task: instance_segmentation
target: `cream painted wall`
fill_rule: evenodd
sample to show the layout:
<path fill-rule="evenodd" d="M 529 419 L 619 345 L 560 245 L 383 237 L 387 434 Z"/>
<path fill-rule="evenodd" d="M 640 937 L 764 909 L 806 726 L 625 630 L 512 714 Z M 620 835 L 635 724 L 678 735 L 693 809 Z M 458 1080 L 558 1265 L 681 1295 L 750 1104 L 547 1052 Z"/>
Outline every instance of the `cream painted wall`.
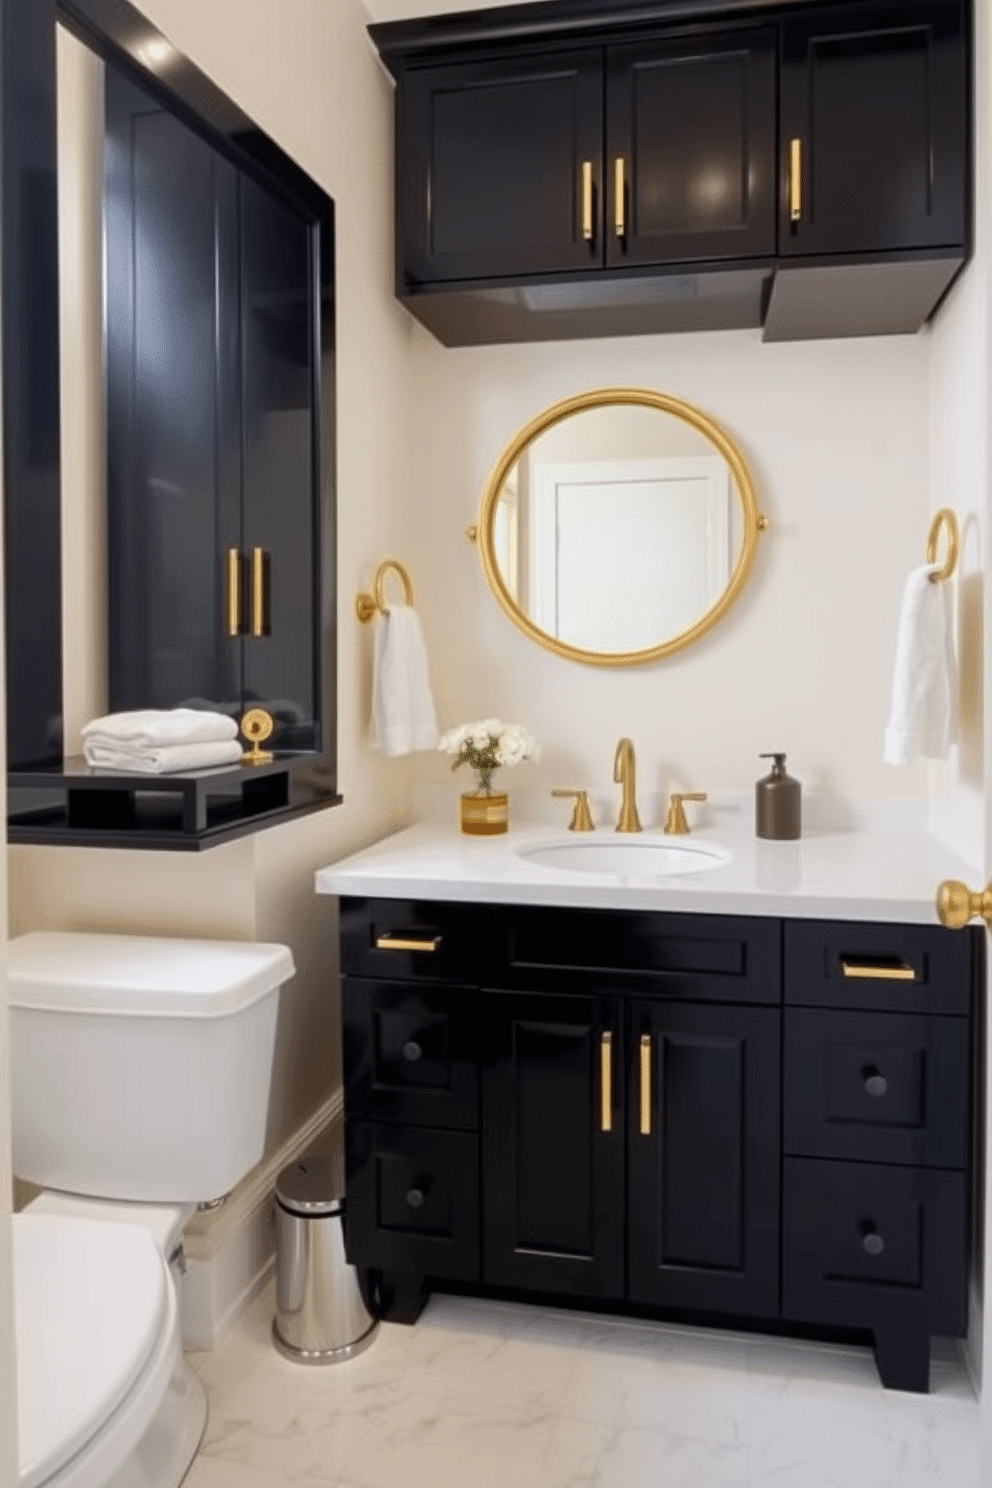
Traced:
<path fill-rule="evenodd" d="M 144 0 L 148 17 L 326 188 L 336 206 L 339 661 L 339 779 L 344 805 L 200 855 L 18 847 L 9 854 L 12 932 L 43 926 L 120 928 L 286 941 L 294 952 L 299 974 L 283 999 L 277 1056 L 281 1073 L 272 1107 L 268 1147 L 272 1150 L 324 1100 L 339 1079 L 334 922 L 330 905 L 312 894 L 312 870 L 404 822 L 408 813 L 410 770 L 406 761 L 382 761 L 366 747 L 371 635 L 354 620 L 353 601 L 386 553 L 409 556 L 415 520 L 409 475 L 411 326 L 392 296 L 391 204 L 391 90 L 365 33 L 367 17 L 357 0 L 296 0 L 289 6 L 254 0 Z M 70 442 L 64 493 L 66 531 L 90 532 L 100 499 L 93 418 L 79 399 L 92 322 L 79 317 L 67 330 L 63 424 Z M 99 538 L 91 537 L 86 581 L 72 595 L 66 629 L 67 715 L 72 728 L 103 707 L 99 585 Z"/>

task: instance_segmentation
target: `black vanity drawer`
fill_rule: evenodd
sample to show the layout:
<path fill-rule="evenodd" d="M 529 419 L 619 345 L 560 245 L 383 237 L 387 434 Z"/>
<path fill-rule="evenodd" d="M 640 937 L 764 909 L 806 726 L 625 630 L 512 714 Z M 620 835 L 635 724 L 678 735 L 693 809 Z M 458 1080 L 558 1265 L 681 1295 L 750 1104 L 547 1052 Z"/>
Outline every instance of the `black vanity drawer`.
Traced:
<path fill-rule="evenodd" d="M 341 968 L 344 973 L 388 979 L 478 981 L 478 965 L 485 952 L 492 913 L 488 906 L 422 900 L 346 898 L 340 899 Z"/>
<path fill-rule="evenodd" d="M 501 939 L 506 965 L 504 973 L 512 985 L 533 985 L 535 969 L 543 972 L 542 987 L 552 991 L 551 973 L 563 972 L 568 980 L 577 971 L 626 979 L 639 996 L 652 995 L 690 1000 L 778 1004 L 781 1000 L 781 921 L 776 919 L 537 908 L 506 909 Z"/>
<path fill-rule="evenodd" d="M 346 1125 L 347 1223 L 347 1255 L 352 1264 L 409 1274 L 473 1281 L 480 1275 L 479 1141 L 474 1134 L 348 1121 Z"/>
<path fill-rule="evenodd" d="M 478 1126 L 478 1053 L 477 1049 L 478 995 L 472 988 L 448 984 L 395 982 L 348 977 L 342 978 L 342 1027 L 347 1119 L 364 1118 L 473 1130 Z"/>
<path fill-rule="evenodd" d="M 964 1167 L 967 1161 L 970 1076 L 968 1022 L 961 1018 L 789 1008 L 785 1012 L 784 1145 L 787 1154 L 952 1168 Z"/>
<path fill-rule="evenodd" d="M 783 1164 L 783 1312 L 789 1319 L 832 1324 L 896 1329 L 916 1315 L 932 1332 L 962 1337 L 966 1324 L 967 1258 L 967 1182 L 965 1174 L 862 1163 L 788 1159 Z"/>
<path fill-rule="evenodd" d="M 787 921 L 785 925 L 785 999 L 787 1003 L 838 1008 L 968 1014 L 979 955 L 975 930 L 952 931 L 939 926 L 908 924 Z"/>

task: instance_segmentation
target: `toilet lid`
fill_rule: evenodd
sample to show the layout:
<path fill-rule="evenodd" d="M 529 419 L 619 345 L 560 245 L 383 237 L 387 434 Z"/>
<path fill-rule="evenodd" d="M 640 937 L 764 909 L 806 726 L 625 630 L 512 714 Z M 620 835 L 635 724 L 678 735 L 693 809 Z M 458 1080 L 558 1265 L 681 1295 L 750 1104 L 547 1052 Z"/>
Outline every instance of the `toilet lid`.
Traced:
<path fill-rule="evenodd" d="M 151 1233 L 134 1226 L 22 1213 L 13 1215 L 14 1305 L 18 1406 L 19 1488 L 35 1488 L 59 1470 L 102 1426 L 127 1394 L 152 1352 L 166 1312 L 168 1283 L 165 1264 Z"/>

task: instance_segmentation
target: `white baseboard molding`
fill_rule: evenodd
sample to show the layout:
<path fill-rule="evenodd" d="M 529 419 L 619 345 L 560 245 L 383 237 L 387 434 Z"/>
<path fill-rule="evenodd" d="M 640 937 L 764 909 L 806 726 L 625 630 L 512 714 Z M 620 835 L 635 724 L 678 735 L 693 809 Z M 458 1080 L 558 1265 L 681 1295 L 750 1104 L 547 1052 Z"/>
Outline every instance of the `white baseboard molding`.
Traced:
<path fill-rule="evenodd" d="M 187 1348 L 214 1349 L 264 1286 L 275 1263 L 275 1229 L 272 1202 L 273 1190 L 280 1170 L 296 1160 L 343 1111 L 343 1092 L 339 1087 L 277 1151 L 251 1171 L 218 1208 L 198 1212 L 187 1227 L 182 1241 L 187 1265 L 181 1288 L 181 1317 L 183 1341 Z"/>

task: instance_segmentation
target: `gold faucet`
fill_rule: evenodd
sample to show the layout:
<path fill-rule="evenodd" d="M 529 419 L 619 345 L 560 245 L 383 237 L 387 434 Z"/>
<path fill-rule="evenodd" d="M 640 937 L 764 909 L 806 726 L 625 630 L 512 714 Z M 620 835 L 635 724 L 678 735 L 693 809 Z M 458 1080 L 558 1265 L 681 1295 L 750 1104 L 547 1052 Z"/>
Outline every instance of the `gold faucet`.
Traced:
<path fill-rule="evenodd" d="M 701 792 L 673 792 L 671 797 L 664 827 L 664 833 L 680 835 L 688 834 L 690 829 L 682 803 L 687 800 L 700 802 L 708 800 L 706 794 Z"/>
<path fill-rule="evenodd" d="M 614 781 L 622 785 L 623 790 L 621 808 L 616 830 L 620 832 L 638 832 L 642 830 L 636 806 L 636 769 L 634 747 L 631 740 L 622 736 L 617 745 L 614 764 Z"/>

